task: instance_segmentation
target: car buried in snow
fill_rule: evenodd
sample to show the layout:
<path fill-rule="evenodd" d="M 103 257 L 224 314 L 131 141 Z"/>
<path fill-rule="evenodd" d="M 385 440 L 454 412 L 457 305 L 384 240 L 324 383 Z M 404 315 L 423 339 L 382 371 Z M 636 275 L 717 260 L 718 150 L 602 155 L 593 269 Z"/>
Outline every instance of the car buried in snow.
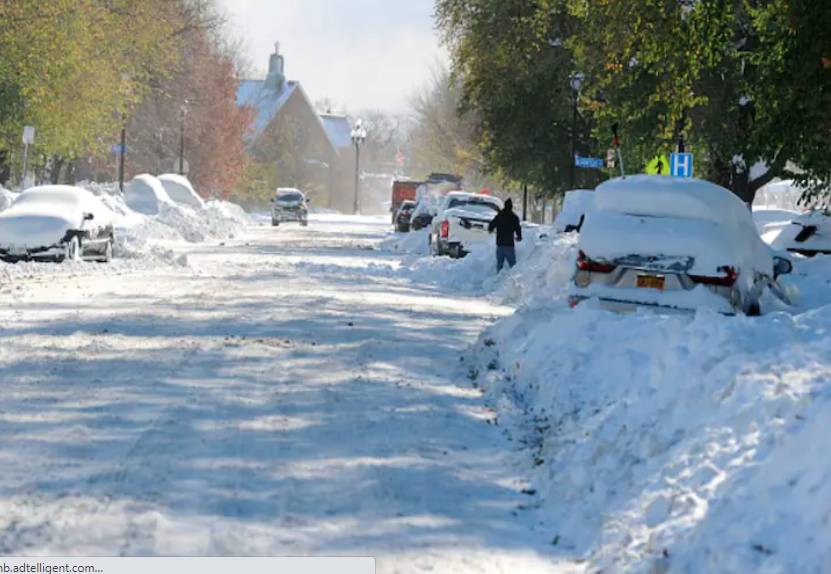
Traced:
<path fill-rule="evenodd" d="M 39 261 L 77 261 L 86 260 L 109 262 L 113 257 L 114 242 L 113 215 L 100 199 L 88 190 L 72 186 L 55 185 L 28 188 L 5 210 L 0 214 L 0 261 L 13 262 L 32 260 Z"/>
<path fill-rule="evenodd" d="M 282 223 L 287 222 L 298 222 L 304 227 L 308 225 L 308 205 L 309 201 L 301 190 L 293 188 L 279 188 L 274 198 L 271 203 L 271 218 L 272 226 L 278 226 Z"/>
<path fill-rule="evenodd" d="M 792 264 L 787 258 L 777 256 L 759 235 L 748 207 L 731 192 L 714 184 L 700 180 L 659 176 L 636 176 L 611 180 L 600 185 L 595 192 L 595 209 L 586 214 L 578 242 L 578 254 L 569 301 L 573 307 L 587 300 L 598 300 L 601 308 L 623 312 L 644 308 L 691 310 L 704 306 L 725 314 L 760 315 L 762 295 L 768 290 L 784 300 L 784 290 L 777 283 L 779 277 L 792 272 Z"/>
<path fill-rule="evenodd" d="M 831 255 L 831 210 L 811 210 L 792 219 L 788 225 L 784 226 L 772 242 L 772 246 L 779 250 L 801 255 L 805 257 L 814 257 L 818 255 Z"/>
<path fill-rule="evenodd" d="M 594 190 L 570 190 L 565 192 L 562 209 L 556 217 L 553 225 L 556 233 L 564 233 L 579 232 L 585 219 L 585 215 L 594 208 Z"/>
<path fill-rule="evenodd" d="M 437 215 L 433 220 L 429 243 L 431 254 L 438 256 L 448 255 L 453 258 L 461 258 L 468 252 L 472 245 L 489 241 L 490 237 L 488 226 L 504 205 L 500 199 L 490 195 L 464 192 L 452 192 L 441 198 L 436 210 Z"/>

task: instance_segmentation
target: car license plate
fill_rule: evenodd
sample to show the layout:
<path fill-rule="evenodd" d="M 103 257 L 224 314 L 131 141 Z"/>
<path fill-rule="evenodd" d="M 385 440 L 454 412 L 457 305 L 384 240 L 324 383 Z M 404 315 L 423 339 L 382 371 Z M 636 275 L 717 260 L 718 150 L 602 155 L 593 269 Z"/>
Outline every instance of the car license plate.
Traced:
<path fill-rule="evenodd" d="M 657 276 L 652 276 L 640 275 L 637 279 L 637 288 L 650 288 L 659 290 L 663 291 L 665 288 L 665 277 Z"/>

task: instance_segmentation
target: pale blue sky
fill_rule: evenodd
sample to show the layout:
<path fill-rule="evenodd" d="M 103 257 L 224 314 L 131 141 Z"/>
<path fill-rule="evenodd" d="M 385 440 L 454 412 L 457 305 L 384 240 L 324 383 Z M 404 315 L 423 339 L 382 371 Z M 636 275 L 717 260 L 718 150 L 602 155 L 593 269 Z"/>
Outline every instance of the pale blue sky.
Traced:
<path fill-rule="evenodd" d="M 446 57 L 439 47 L 432 20 L 433 0 L 219 0 L 232 16 L 233 28 L 246 43 L 250 57 L 258 69 L 264 71 L 275 42 L 279 41 L 286 60 L 286 73 L 289 79 L 300 81 L 312 100 L 329 97 L 351 109 L 376 108 L 391 112 L 406 111 L 409 96 L 429 78 L 433 64 Z"/>

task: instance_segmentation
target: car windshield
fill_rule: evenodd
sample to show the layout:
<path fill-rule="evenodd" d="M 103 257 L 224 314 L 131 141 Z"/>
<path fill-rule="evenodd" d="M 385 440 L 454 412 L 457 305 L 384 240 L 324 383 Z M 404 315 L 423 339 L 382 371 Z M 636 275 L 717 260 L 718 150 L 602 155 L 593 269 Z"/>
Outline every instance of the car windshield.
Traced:
<path fill-rule="evenodd" d="M 303 201 L 303 195 L 297 192 L 286 192 L 278 194 L 276 200 L 283 202 L 299 202 Z"/>
<path fill-rule="evenodd" d="M 486 213 L 495 213 L 501 210 L 499 206 L 492 202 L 475 198 L 452 198 L 447 208 L 450 209 L 460 207 L 470 211 Z"/>

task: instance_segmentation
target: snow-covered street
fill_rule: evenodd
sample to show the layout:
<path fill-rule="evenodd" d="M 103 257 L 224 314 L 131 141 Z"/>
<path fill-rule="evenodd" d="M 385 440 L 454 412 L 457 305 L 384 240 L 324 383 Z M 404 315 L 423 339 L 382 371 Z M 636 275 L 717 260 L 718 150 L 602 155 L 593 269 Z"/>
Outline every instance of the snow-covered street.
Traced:
<path fill-rule="evenodd" d="M 487 325 L 513 310 L 456 294 L 449 288 L 414 283 L 392 272 L 403 256 L 371 249 L 389 233 L 388 219 L 319 216 L 309 227 L 257 225 L 237 240 L 180 246 L 188 266 L 67 266 L 58 272 L 27 271 L 8 275 L 1 287 L 5 304 L 0 311 L 0 440 L 0 553 L 20 555 L 375 555 L 379 572 L 572 572 L 581 568 L 568 556 L 557 560 L 551 532 L 520 508 L 529 502 L 516 448 L 496 424 L 481 392 L 471 385 L 465 352 Z"/>

